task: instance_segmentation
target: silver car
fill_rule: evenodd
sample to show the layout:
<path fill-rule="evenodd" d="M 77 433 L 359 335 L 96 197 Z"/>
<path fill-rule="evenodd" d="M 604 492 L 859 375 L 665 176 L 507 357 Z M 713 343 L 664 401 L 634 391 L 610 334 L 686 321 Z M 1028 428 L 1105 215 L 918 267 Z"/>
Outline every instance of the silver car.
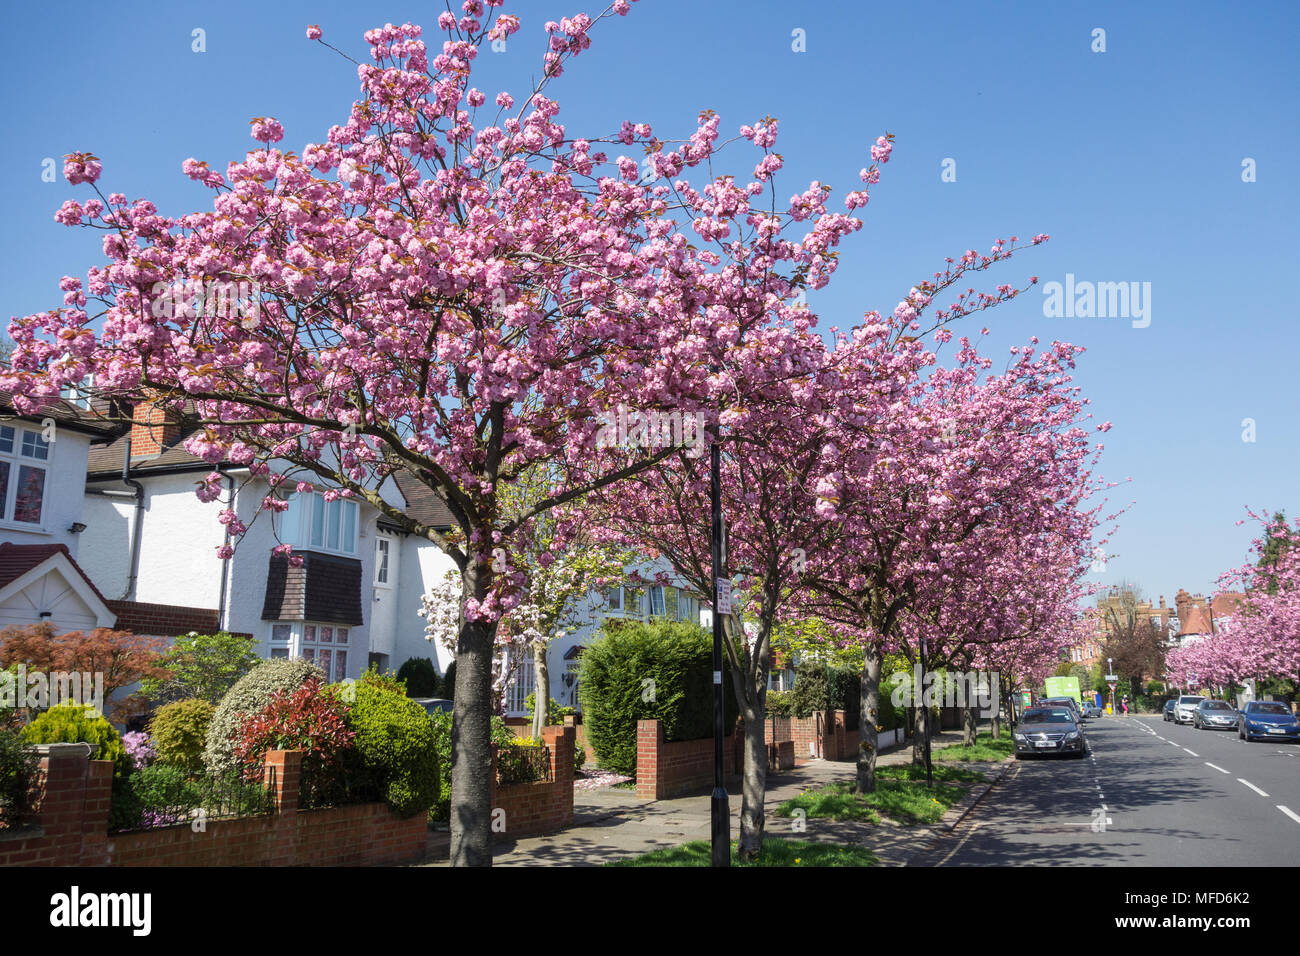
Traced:
<path fill-rule="evenodd" d="M 1194 714 L 1193 723 L 1196 729 L 1208 729 L 1237 730 L 1237 711 L 1226 701 L 1220 700 L 1204 699 L 1199 704 Z"/>
<path fill-rule="evenodd" d="M 1025 711 L 1013 732 L 1017 760 L 1032 755 L 1051 754 L 1081 758 L 1088 752 L 1081 722 L 1077 719 L 1073 710 L 1068 708 L 1052 706 L 1048 707 L 1035 707 Z"/>

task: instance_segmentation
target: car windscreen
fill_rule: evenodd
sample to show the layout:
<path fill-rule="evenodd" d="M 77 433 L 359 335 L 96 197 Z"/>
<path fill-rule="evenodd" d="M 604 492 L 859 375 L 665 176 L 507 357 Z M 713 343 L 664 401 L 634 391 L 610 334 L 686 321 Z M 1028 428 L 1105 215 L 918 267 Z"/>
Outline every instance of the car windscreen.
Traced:
<path fill-rule="evenodd" d="M 1201 706 L 1207 710 L 1220 710 L 1231 711 L 1232 709 L 1230 705 L 1223 701 L 1206 701 Z"/>
<path fill-rule="evenodd" d="M 1187 704 L 1198 705 L 1202 699 L 1200 696 L 1185 696 L 1180 698 L 1179 703 L 1182 704 Z"/>
<path fill-rule="evenodd" d="M 1253 702 L 1246 707 L 1251 713 L 1255 713 L 1277 715 L 1290 715 L 1291 711 L 1286 705 L 1279 702 Z"/>
<path fill-rule="evenodd" d="M 1070 712 L 1063 710 L 1043 710 L 1028 710 L 1022 716 L 1022 723 L 1073 723 L 1073 717 Z"/>

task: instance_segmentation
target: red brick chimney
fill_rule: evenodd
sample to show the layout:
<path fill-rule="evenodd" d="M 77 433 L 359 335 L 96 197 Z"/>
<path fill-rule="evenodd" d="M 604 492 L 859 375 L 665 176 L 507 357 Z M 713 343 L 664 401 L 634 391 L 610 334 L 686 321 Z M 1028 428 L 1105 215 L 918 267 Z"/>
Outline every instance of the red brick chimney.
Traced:
<path fill-rule="evenodd" d="M 155 456 L 179 439 L 182 428 L 178 416 L 152 404 L 141 402 L 135 405 L 133 411 L 133 423 L 131 431 L 131 458 Z"/>

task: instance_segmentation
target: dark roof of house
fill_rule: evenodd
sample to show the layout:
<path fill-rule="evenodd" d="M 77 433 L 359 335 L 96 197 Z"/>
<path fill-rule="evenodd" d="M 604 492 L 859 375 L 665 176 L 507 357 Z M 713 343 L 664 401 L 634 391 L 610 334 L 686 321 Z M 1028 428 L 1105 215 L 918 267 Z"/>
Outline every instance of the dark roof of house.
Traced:
<path fill-rule="evenodd" d="M 55 544 L 17 544 L 10 542 L 0 543 L 0 588 L 5 587 L 25 574 L 57 554 L 63 554 L 99 598 L 107 605 L 108 601 L 72 557 L 67 546 L 61 543 Z"/>
<path fill-rule="evenodd" d="M 408 473 L 400 472 L 394 474 L 394 480 L 407 503 L 406 514 L 414 519 L 432 527 L 442 529 L 456 527 L 457 523 L 444 501 L 429 487 Z"/>
<path fill-rule="evenodd" d="M 181 443 L 198 429 L 191 427 L 182 429 L 179 435 L 164 447 L 160 453 L 146 458 L 132 458 L 131 469 L 133 475 L 172 471 L 209 471 L 213 468 L 201 458 L 188 452 Z M 91 448 L 88 458 L 87 479 L 117 478 L 121 476 L 123 460 L 130 431 L 125 431 L 111 443 Z"/>
<path fill-rule="evenodd" d="M 407 472 L 394 473 L 394 481 L 406 502 L 405 514 L 424 524 L 441 529 L 455 527 L 456 523 L 445 503 L 432 489 Z M 199 471 L 210 471 L 214 467 L 201 458 L 190 453 L 183 447 L 183 442 L 196 431 L 195 427 L 181 428 L 180 433 L 159 454 L 146 458 L 133 458 L 131 468 L 133 475 L 147 475 L 151 473 Z M 89 480 L 120 478 L 128 434 L 124 433 L 111 443 L 90 449 L 87 471 Z M 385 527 L 397 527 L 385 519 L 381 519 Z"/>
<path fill-rule="evenodd" d="M 94 414 L 62 400 L 49 400 L 40 411 L 29 414 L 19 414 L 13 405 L 11 392 L 0 390 L 0 416 L 11 416 L 33 421 L 39 421 L 45 418 L 50 418 L 58 425 L 74 431 L 78 431 L 89 435 L 93 438 L 107 439 L 118 433 L 124 426 L 106 420 Z"/>

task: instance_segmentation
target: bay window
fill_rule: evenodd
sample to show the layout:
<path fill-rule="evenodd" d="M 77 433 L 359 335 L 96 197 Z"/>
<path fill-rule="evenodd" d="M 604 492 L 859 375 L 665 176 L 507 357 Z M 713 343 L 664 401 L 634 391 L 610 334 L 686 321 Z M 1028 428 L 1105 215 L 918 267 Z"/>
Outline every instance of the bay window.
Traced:
<path fill-rule="evenodd" d="M 296 549 L 350 555 L 356 554 L 358 506 L 355 501 L 342 498 L 328 501 L 319 493 L 297 493 L 290 498 L 288 509 L 281 515 L 280 538 L 282 543 L 291 545 Z"/>
<path fill-rule="evenodd" d="M 301 658 L 316 663 L 325 673 L 329 682 L 343 681 L 348 675 L 348 660 L 350 649 L 350 631 L 348 626 L 314 622 L 276 622 L 271 625 L 270 644 L 270 658 Z"/>

